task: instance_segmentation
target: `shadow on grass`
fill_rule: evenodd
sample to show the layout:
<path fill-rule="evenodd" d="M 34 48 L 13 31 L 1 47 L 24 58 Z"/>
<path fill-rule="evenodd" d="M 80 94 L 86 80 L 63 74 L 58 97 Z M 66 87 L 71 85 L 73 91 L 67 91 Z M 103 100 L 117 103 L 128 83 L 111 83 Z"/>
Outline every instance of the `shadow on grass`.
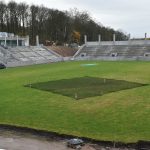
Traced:
<path fill-rule="evenodd" d="M 64 79 L 60 80 L 52 81 L 37 83 L 29 84 L 24 86 L 27 87 L 34 88 L 40 90 L 47 91 L 66 96 L 76 99 L 82 99 L 90 97 L 101 96 L 108 93 L 115 92 L 123 90 L 130 89 L 138 87 L 145 86 L 146 84 L 131 82 L 120 80 L 109 79 L 93 77 L 79 77 L 81 78 Z"/>

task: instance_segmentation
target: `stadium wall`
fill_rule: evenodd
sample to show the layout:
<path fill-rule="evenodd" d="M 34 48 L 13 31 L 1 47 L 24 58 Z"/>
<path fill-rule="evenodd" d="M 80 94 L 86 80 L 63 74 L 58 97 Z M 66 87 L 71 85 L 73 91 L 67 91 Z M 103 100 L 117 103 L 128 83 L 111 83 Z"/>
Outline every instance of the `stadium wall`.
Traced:
<path fill-rule="evenodd" d="M 110 44 L 110 46 L 115 45 L 127 45 L 125 46 L 130 45 L 150 45 L 150 40 L 131 40 L 127 41 L 103 41 L 97 42 L 99 41 L 94 42 L 96 41 L 90 42 L 89 41 L 84 44 L 87 46 L 89 45 L 90 46 L 93 45 L 91 46 L 101 45 L 105 45 L 109 46 Z"/>

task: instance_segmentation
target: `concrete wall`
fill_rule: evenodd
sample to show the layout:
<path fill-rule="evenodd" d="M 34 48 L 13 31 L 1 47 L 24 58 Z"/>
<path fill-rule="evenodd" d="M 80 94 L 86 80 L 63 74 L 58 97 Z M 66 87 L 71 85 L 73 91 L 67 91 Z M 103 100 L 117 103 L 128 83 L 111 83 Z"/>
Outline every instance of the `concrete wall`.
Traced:
<path fill-rule="evenodd" d="M 77 57 L 72 60 L 78 60 L 76 61 L 83 60 L 95 60 L 110 61 L 150 61 L 150 57 L 148 58 L 149 57 L 144 57 L 140 56 L 142 57 Z"/>
<path fill-rule="evenodd" d="M 105 41 L 97 42 L 99 41 L 93 42 L 86 42 L 87 47 L 89 45 L 90 47 L 90 45 L 94 46 L 99 45 L 109 45 L 107 46 L 112 45 L 146 45 L 144 44 L 149 45 L 150 45 L 150 40 L 131 40 L 127 41 L 114 41 L 116 42 L 112 41 Z"/>

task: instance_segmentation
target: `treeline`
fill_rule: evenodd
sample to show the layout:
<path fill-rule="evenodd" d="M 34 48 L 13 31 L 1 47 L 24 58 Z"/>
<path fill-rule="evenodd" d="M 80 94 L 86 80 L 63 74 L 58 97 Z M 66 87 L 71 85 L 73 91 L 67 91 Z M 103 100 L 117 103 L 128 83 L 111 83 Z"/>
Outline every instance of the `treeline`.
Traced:
<path fill-rule="evenodd" d="M 53 41 L 60 43 L 69 43 L 74 42 L 74 40 L 72 36 L 73 32 L 78 32 L 81 36 L 80 40 L 80 44 L 84 42 L 84 35 L 88 35 L 88 40 L 93 41 L 98 40 L 98 34 L 101 34 L 102 38 L 102 40 L 112 40 L 112 36 L 115 32 L 116 36 L 116 40 L 125 40 L 128 38 L 127 37 L 124 33 L 120 31 L 116 31 L 113 29 L 102 26 L 97 23 L 91 18 L 87 12 L 81 12 L 76 9 L 75 9 L 68 11 L 63 12 L 58 10 L 52 9 L 42 6 L 31 5 L 31 6 L 25 3 L 17 3 L 13 1 L 10 1 L 7 5 L 4 1 L 0 1 L 0 32 L 7 32 L 16 34 L 22 36 L 29 35 L 30 37 L 30 44 L 35 44 L 35 35 L 39 35 L 40 39 L 40 43 L 45 43 L 46 40 Z"/>

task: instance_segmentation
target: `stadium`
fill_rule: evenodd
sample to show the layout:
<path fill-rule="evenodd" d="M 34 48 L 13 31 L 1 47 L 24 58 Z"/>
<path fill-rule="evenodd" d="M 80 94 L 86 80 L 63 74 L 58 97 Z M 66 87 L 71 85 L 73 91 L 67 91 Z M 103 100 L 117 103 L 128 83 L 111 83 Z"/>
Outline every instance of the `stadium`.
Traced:
<path fill-rule="evenodd" d="M 99 42 L 87 42 L 85 37 L 85 44 L 81 46 L 79 50 L 71 57 L 63 57 L 47 47 L 39 45 L 37 36 L 37 46 L 22 45 L 10 46 L 5 45 L 0 47 L 0 62 L 6 65 L 7 69 L 3 70 L 0 70 L 0 95 L 1 99 L 0 104 L 0 124 L 18 127 L 22 127 L 51 132 L 78 137 L 82 137 L 102 141 L 110 141 L 126 143 L 135 143 L 141 140 L 144 141 L 149 141 L 150 137 L 149 102 L 150 95 L 149 90 L 150 79 L 149 77 L 150 73 L 149 69 L 150 65 L 150 40 L 128 41 L 115 41 L 115 35 L 112 42 L 110 41 L 105 41 L 101 42 L 99 37 Z"/>
<path fill-rule="evenodd" d="M 143 2 L 119 1 L 110 2 L 97 0 L 93 1 L 69 1 L 65 0 L 57 2 L 52 0 L 40 2 L 37 0 L 35 5 L 33 0 L 26 2 L 9 1 L 9 2 L 0 1 L 0 150 L 69 150 L 73 149 L 88 150 L 150 150 L 150 83 L 150 48 L 149 27 L 150 23 L 147 18 L 149 10 L 148 3 Z M 78 7 L 73 9 L 66 8 L 76 6 Z M 144 36 L 142 32 L 147 32 Z M 89 11 L 94 13 L 90 15 Z M 82 10 L 87 9 L 87 11 Z"/>
<path fill-rule="evenodd" d="M 128 61 L 135 60 L 140 60 L 149 61 L 150 59 L 150 40 L 147 40 L 147 38 L 145 35 L 145 40 L 136 40 L 120 41 L 116 41 L 115 37 L 115 33 L 113 36 L 113 41 L 101 41 L 101 35 L 98 36 L 98 41 L 93 42 L 89 42 L 87 41 L 87 37 L 85 34 L 85 42 L 75 54 L 74 56 L 66 57 L 64 57 L 52 50 L 51 51 L 51 47 L 47 47 L 39 44 L 39 38 L 40 37 L 36 36 L 36 46 L 30 46 L 29 43 L 29 37 L 25 38 L 20 38 L 19 40 L 18 36 L 14 37 L 14 36 L 10 37 L 2 36 L 0 40 L 1 45 L 0 50 L 0 62 L 4 64 L 9 67 L 24 66 L 26 65 L 39 64 L 51 62 L 65 61 L 70 60 L 103 60 L 107 61 L 120 60 Z M 20 45 L 18 44 L 21 43 Z"/>

